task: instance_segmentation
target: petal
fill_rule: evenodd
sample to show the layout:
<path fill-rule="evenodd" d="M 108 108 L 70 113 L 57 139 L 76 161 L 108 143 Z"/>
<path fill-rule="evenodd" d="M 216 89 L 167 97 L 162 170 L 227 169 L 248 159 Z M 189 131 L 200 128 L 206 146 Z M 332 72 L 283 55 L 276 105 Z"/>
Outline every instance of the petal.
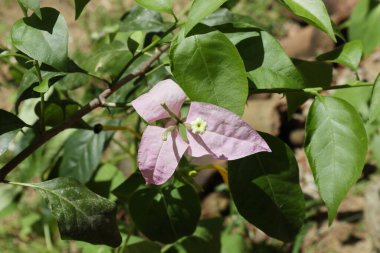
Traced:
<path fill-rule="evenodd" d="M 168 79 L 162 81 L 158 83 L 148 92 L 142 95 L 136 99 L 132 101 L 132 105 L 140 116 L 146 121 L 150 123 L 160 119 L 171 117 L 167 112 L 160 104 L 164 102 L 174 113 L 178 114 L 183 103 L 186 99 L 186 95 L 180 87 L 173 80 Z"/>
<path fill-rule="evenodd" d="M 165 183 L 173 174 L 181 158 L 188 147 L 188 144 L 184 142 L 178 133 L 177 129 L 173 130 L 168 136 L 167 140 L 163 142 L 162 136 L 166 129 L 164 128 L 153 126 L 148 126 L 144 131 L 138 152 L 138 166 L 147 184 L 152 184 L 159 185 Z"/>
<path fill-rule="evenodd" d="M 204 119 L 207 123 L 207 130 L 202 134 L 193 134 L 192 132 L 188 131 L 187 137 L 189 142 L 191 155 L 195 157 L 199 157 L 210 154 L 216 159 L 223 160 L 235 160 L 259 152 L 271 152 L 270 148 L 261 136 L 250 126 L 237 115 L 223 108 L 210 104 L 195 102 L 191 102 L 190 109 L 185 123 L 190 123 L 198 118 Z"/>

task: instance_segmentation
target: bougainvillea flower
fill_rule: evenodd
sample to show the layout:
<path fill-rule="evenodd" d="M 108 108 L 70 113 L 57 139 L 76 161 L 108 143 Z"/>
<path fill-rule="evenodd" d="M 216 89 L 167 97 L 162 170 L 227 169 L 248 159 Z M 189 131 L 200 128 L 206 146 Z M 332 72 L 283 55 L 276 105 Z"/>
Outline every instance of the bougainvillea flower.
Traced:
<path fill-rule="evenodd" d="M 149 123 L 162 119 L 169 118 L 173 118 L 166 127 L 151 126 L 147 126 L 143 134 L 138 153 L 138 165 L 141 172 L 147 183 L 159 185 L 165 183 L 173 174 L 181 158 L 186 152 L 193 157 L 201 157 L 207 155 L 211 155 L 214 159 L 221 160 L 234 160 L 260 152 L 269 152 L 271 151 L 267 144 L 260 135 L 237 115 L 223 108 L 210 104 L 198 102 L 191 102 L 189 111 L 186 119 L 181 119 L 180 110 L 183 104 L 186 99 L 186 95 L 180 87 L 172 80 L 164 80 L 155 85 L 149 92 L 139 97 L 132 102 L 132 105 L 140 116 Z M 186 128 L 187 141 L 185 141 L 179 133 L 178 124 L 183 124 Z"/>

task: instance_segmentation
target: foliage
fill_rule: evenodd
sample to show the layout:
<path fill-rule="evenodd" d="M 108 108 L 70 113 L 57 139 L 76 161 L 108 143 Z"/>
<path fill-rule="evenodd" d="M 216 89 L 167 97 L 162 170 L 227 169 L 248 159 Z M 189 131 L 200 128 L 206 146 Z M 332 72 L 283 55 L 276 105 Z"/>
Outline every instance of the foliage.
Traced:
<path fill-rule="evenodd" d="M 217 0 L 213 1 L 195 0 L 180 12 L 175 9 L 173 0 L 136 0 L 136 5 L 127 10 L 117 23 L 97 31 L 89 53 L 71 53 L 69 49 L 69 28 L 63 14 L 51 7 L 40 8 L 40 0 L 17 0 L 24 15 L 15 21 L 11 30 L 10 48 L 1 48 L 0 57 L 7 64 L 19 70 L 13 77 L 17 84 L 16 99 L 12 111 L 0 110 L 0 154 L 4 163 L 0 171 L 0 218 L 13 210 L 25 191 L 36 190 L 46 201 L 29 206 L 32 214 L 23 218 L 22 234 L 30 235 L 34 225 L 42 223 L 48 250 L 52 250 L 51 232 L 57 224 L 61 239 L 83 241 L 75 244 L 84 252 L 229 252 L 251 252 L 251 247 L 247 242 L 247 223 L 252 224 L 272 238 L 285 242 L 293 242 L 305 223 L 305 198 L 300 186 L 298 165 L 291 148 L 279 138 L 266 133 L 258 133 L 241 119 L 249 96 L 260 93 L 282 93 L 287 97 L 289 117 L 309 98 L 312 102 L 307 118 L 304 148 L 322 200 L 328 210 L 328 220 L 332 223 L 346 194 L 361 176 L 369 148 L 379 148 L 380 98 L 380 76 L 375 80 L 361 80 L 358 71 L 362 57 L 372 52 L 380 43 L 378 27 L 380 5 L 378 1 L 360 0 L 348 24 L 348 38 L 333 50 L 308 61 L 290 58 L 276 38 L 250 18 L 233 12 L 236 1 Z M 223 177 L 224 193 L 230 192 L 232 201 L 226 218 L 201 219 L 200 186 L 192 177 L 206 167 L 216 169 Z M 331 19 L 322 0 L 278 0 L 282 5 L 300 19 L 327 34 L 334 43 L 340 31 Z M 358 79 L 341 85 L 332 85 L 333 62 L 355 73 Z M 89 3 L 97 1 L 74 0 L 75 18 L 79 22 Z M 193 164 L 191 158 L 209 155 L 214 159 L 211 165 L 201 166 Z M 127 163 L 127 167 L 120 171 L 120 161 Z M 339 89 L 334 95 L 327 91 Z M 380 159 L 376 153 L 374 159 L 379 163 Z M 215 160 L 225 161 L 223 166 Z"/>

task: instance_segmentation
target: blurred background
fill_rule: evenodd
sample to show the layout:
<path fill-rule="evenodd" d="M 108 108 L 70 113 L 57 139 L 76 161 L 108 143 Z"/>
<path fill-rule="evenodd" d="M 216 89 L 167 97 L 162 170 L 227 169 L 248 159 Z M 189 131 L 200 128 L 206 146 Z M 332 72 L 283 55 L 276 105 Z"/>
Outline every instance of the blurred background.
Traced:
<path fill-rule="evenodd" d="M 285 96 L 261 94 L 250 98 L 244 118 L 258 130 L 279 136 L 293 148 L 299 164 L 301 185 L 307 199 L 307 222 L 294 244 L 285 244 L 269 238 L 252 226 L 246 225 L 247 232 L 245 242 L 248 252 L 319 252 L 370 253 L 380 249 L 380 178 L 377 174 L 380 166 L 380 137 L 371 141 L 371 148 L 362 177 L 343 202 L 339 210 L 338 216 L 332 227 L 328 227 L 326 211 L 322 204 L 303 150 L 304 128 L 309 102 L 305 103 L 292 117 L 287 117 L 287 105 Z M 0 187 L 0 252 L 109 252 L 107 248 L 92 246 L 84 243 L 61 241 L 54 225 L 53 219 L 37 194 L 32 190 L 24 189 L 23 194 L 13 188 Z M 333 50 L 336 46 L 327 35 L 308 25 L 290 13 L 275 0 L 236 0 L 228 2 L 227 6 L 237 13 L 249 16 L 259 25 L 276 37 L 290 57 L 311 60 L 321 53 Z M 41 0 L 41 5 L 54 7 L 64 15 L 69 27 L 69 55 L 90 53 L 100 39 L 117 30 L 120 17 L 135 4 L 132 0 L 94 0 L 89 3 L 79 20 L 75 21 L 74 14 L 74 1 L 68 0 L 53 1 Z M 361 79 L 373 82 L 380 71 L 380 15 L 376 16 L 372 26 L 365 29 L 354 27 L 351 16 L 354 10 L 358 12 L 356 0 L 324 0 L 333 21 L 341 28 L 344 36 L 363 40 L 365 48 L 365 55 L 361 63 L 358 73 Z M 6 58 L 0 58 L 0 109 L 11 110 L 17 95 L 17 66 L 8 62 Z M 0 44 L 7 48 L 11 47 L 9 34 L 12 24 L 23 16 L 16 0 L 1 0 L 0 17 Z M 212 217 L 223 216 L 229 207 L 230 200 L 228 194 L 215 190 L 202 195 L 202 217 Z M 355 106 L 363 116 L 367 113 L 370 89 L 359 89 L 341 90 L 333 95 L 347 100 Z M 355 75 L 349 69 L 334 65 L 333 84 L 343 84 L 355 79 Z M 221 180 L 217 174 L 209 173 L 200 175 L 198 179 L 206 188 L 216 186 Z M 190 0 L 175 0 L 175 9 L 178 13 L 189 4 Z M 120 160 L 117 167 L 122 171 L 128 171 L 128 161 Z M 0 165 L 8 160 L 13 153 L 0 157 Z M 28 161 L 27 166 L 38 166 L 38 161 Z M 366 43 L 370 40 L 377 40 L 379 43 Z M 355 35 L 350 29 L 360 30 Z M 17 152 L 17 146 L 12 149 Z"/>

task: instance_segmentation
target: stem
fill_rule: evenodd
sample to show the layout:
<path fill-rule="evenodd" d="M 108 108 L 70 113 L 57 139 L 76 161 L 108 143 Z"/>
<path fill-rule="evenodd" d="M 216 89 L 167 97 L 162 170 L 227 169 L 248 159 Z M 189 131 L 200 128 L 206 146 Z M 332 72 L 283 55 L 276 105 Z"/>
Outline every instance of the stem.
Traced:
<path fill-rule="evenodd" d="M 177 123 L 181 123 L 184 124 L 184 122 L 169 108 L 168 107 L 163 101 L 161 104 L 161 105 L 168 113 L 174 120 L 176 120 Z"/>
<path fill-rule="evenodd" d="M 367 87 L 372 87 L 375 85 L 371 83 L 360 83 L 362 84 L 352 85 L 348 84 L 344 85 L 331 86 L 327 87 L 317 87 L 313 88 L 295 89 L 281 88 L 273 89 L 258 89 L 252 90 L 252 93 L 258 94 L 259 93 L 282 93 L 301 92 L 305 92 L 309 93 L 325 91 L 331 90 L 344 89 L 350 88 Z"/>
<path fill-rule="evenodd" d="M 173 26 L 172 26 L 165 32 L 164 33 L 161 38 L 156 40 L 146 47 L 141 51 L 134 56 L 133 55 L 132 59 L 128 62 L 126 64 L 120 72 L 116 77 L 115 80 L 119 80 L 123 76 L 125 71 L 141 56 L 145 54 L 147 52 L 156 47 L 162 40 L 164 38 L 173 31 L 177 27 L 177 23 L 174 23 Z M 112 86 L 114 85 L 114 81 L 111 85 Z"/>
<path fill-rule="evenodd" d="M 48 224 L 44 223 L 43 227 L 44 231 L 44 235 L 47 249 L 50 251 L 53 249 L 51 236 L 50 229 Z"/>
<path fill-rule="evenodd" d="M 45 102 L 44 93 L 40 93 L 40 99 L 41 101 L 40 106 L 40 110 L 41 128 L 41 132 L 44 133 L 45 131 Z M 43 79 L 41 73 L 41 72 L 38 61 L 34 61 L 33 63 L 36 70 L 39 82 L 40 85 L 43 81 Z"/>
<path fill-rule="evenodd" d="M 170 46 L 166 45 L 159 50 L 146 62 L 139 68 L 134 71 L 130 74 L 121 79 L 112 86 L 106 89 L 97 97 L 84 106 L 78 111 L 73 115 L 55 127 L 49 130 L 42 134 L 39 138 L 35 140 L 27 147 L 1 168 L 0 173 L 0 182 L 4 182 L 5 177 L 19 165 L 23 161 L 28 157 L 36 150 L 56 135 L 70 127 L 77 122 L 84 116 L 91 112 L 95 109 L 102 106 L 105 102 L 106 99 L 130 81 L 145 74 L 152 64 L 156 62 L 160 57 Z"/>

